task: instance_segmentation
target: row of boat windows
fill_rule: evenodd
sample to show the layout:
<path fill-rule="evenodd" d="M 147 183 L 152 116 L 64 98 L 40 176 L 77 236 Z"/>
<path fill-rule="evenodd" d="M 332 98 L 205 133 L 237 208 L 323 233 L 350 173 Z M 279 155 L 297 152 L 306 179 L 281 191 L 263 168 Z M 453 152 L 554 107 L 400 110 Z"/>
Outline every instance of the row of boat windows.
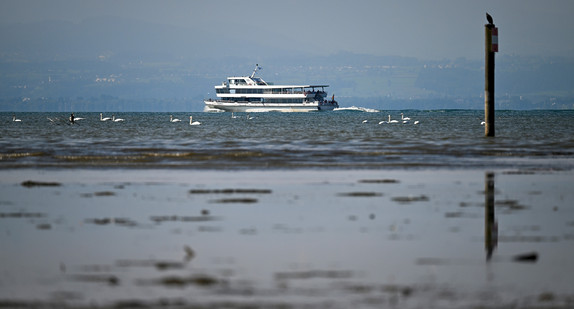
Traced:
<path fill-rule="evenodd" d="M 295 91 L 289 88 L 285 89 L 278 88 L 274 89 L 233 89 L 224 88 L 220 89 L 216 89 L 216 93 L 227 94 L 303 94 L 314 93 L 314 92 L 299 91 Z M 317 91 L 316 93 L 321 94 L 325 93 L 322 91 Z"/>
<path fill-rule="evenodd" d="M 247 80 L 243 79 L 230 79 L 229 82 L 230 83 L 233 85 L 244 85 L 253 84 L 252 82 L 248 83 Z M 262 79 L 255 77 L 251 79 L 258 85 L 267 85 Z"/>
<path fill-rule="evenodd" d="M 227 89 L 223 88 L 225 89 L 216 89 L 216 93 L 230 94 L 264 94 L 263 89 Z M 269 93 L 271 92 L 267 92 L 265 93 Z"/>
<path fill-rule="evenodd" d="M 303 99 L 273 99 L 253 98 L 240 98 L 242 99 L 234 100 L 222 100 L 225 102 L 241 102 L 260 103 L 303 103 Z"/>

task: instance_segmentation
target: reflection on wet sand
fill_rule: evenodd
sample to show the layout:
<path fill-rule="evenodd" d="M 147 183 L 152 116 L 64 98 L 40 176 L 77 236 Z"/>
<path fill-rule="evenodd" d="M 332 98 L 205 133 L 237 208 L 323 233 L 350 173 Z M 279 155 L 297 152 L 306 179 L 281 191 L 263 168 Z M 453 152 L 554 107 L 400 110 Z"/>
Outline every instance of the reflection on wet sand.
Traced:
<path fill-rule="evenodd" d="M 498 223 L 495 214 L 495 205 L 500 205 L 505 207 L 511 204 L 510 209 L 518 210 L 526 208 L 524 206 L 518 205 L 518 201 L 502 201 L 499 203 L 495 203 L 495 173 L 491 172 L 487 172 L 485 175 L 485 238 L 486 260 L 491 261 L 494 250 L 498 247 Z M 516 262 L 536 262 L 538 259 L 538 252 L 528 252 L 514 255 L 511 259 Z"/>
<path fill-rule="evenodd" d="M 347 308 L 532 308 L 537 307 L 572 308 L 574 297 L 568 287 L 574 284 L 571 274 L 573 253 L 568 248 L 574 239 L 574 221 L 571 216 L 574 194 L 567 184 L 573 173 L 509 173 L 474 171 L 369 171 L 337 172 L 307 171 L 278 173 L 260 172 L 196 172 L 190 180 L 189 171 L 155 172 L 127 170 L 110 176 L 96 171 L 86 171 L 82 179 L 67 173 L 35 174 L 25 178 L 42 183 L 59 182 L 59 186 L 22 186 L 22 179 L 0 181 L 0 308 L 66 307 L 71 308 Z M 115 192 L 103 196 L 92 192 Z M 257 199 L 255 203 L 246 203 L 243 199 Z M 486 301 L 481 295 L 493 296 Z"/>
<path fill-rule="evenodd" d="M 485 237 L 486 259 L 488 261 L 490 261 L 493 253 L 498 243 L 498 224 L 495 219 L 495 174 L 492 172 L 487 172 L 485 175 Z"/>

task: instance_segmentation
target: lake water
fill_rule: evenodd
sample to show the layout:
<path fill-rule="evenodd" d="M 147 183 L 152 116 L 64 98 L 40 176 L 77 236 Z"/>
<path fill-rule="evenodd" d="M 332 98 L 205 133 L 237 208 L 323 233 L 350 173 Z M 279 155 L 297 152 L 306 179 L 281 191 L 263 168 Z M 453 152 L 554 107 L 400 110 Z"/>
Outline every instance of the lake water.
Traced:
<path fill-rule="evenodd" d="M 249 115 L 255 119 L 247 119 L 247 114 L 235 114 L 236 118 L 231 118 L 231 113 L 177 113 L 173 115 L 183 122 L 169 123 L 169 113 L 125 113 L 116 115 L 126 120 L 122 122 L 100 121 L 99 113 L 76 113 L 76 117 L 86 118 L 70 126 L 64 122 L 50 122 L 47 118 L 65 119 L 70 115 L 53 113 L 22 113 L 17 115 L 23 122 L 12 122 L 12 113 L 0 113 L 0 168 L 27 167 L 123 167 L 225 169 L 358 168 L 413 168 L 427 167 L 450 168 L 498 168 L 502 167 L 570 169 L 574 166 L 574 111 L 498 111 L 496 115 L 496 138 L 484 138 L 483 111 L 448 110 L 426 111 L 402 111 L 412 124 L 379 124 L 391 115 L 394 120 L 401 120 L 401 111 L 362 112 L 353 109 L 321 113 L 259 113 Z M 189 115 L 202 124 L 198 126 L 189 126 Z M 103 117 L 112 117 L 111 112 Z"/>

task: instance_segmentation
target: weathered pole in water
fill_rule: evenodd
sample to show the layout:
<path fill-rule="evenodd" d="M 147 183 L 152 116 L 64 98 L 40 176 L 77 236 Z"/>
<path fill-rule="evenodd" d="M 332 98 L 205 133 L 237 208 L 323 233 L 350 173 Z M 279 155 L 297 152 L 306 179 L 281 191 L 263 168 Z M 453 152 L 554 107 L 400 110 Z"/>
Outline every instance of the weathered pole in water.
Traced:
<path fill-rule="evenodd" d="M 493 23 L 491 16 L 487 12 L 487 19 L 489 23 L 485 25 L 485 136 L 495 136 L 495 101 L 494 97 L 495 93 L 495 54 L 498 50 L 498 30 Z"/>

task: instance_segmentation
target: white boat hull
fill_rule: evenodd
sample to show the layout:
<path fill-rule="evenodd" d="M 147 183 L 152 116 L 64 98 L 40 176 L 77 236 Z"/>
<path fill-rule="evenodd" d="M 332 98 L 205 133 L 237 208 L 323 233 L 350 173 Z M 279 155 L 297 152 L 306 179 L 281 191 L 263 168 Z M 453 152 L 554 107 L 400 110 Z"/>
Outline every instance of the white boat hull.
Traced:
<path fill-rule="evenodd" d="M 317 102 L 305 103 L 283 104 L 277 103 L 278 104 L 270 103 L 248 103 L 226 102 L 211 100 L 205 100 L 204 102 L 206 106 L 205 110 L 208 111 L 216 111 L 215 110 L 231 112 L 306 112 L 327 111 L 331 111 L 339 106 L 335 103 L 321 103 Z"/>

